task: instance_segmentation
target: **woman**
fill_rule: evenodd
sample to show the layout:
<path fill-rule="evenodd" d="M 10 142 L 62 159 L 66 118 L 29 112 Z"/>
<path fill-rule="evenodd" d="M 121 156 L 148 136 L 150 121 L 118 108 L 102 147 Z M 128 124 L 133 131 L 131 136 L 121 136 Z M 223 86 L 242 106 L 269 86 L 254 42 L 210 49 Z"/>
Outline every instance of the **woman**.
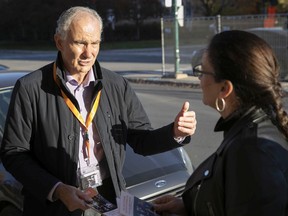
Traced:
<path fill-rule="evenodd" d="M 181 199 L 170 196 L 161 197 L 154 202 L 154 209 L 161 213 L 181 215 L 204 216 L 288 216 L 288 146 L 287 142 L 288 134 L 288 117 L 282 106 L 282 90 L 278 80 L 279 70 L 276 58 L 271 48 L 265 41 L 253 34 L 242 31 L 234 30 L 220 33 L 214 36 L 202 58 L 202 64 L 194 67 L 194 74 L 199 77 L 203 94 L 203 103 L 217 110 L 221 116 L 215 127 L 215 131 L 224 131 L 224 139 L 218 149 L 198 167 L 187 182 L 186 187 Z"/>

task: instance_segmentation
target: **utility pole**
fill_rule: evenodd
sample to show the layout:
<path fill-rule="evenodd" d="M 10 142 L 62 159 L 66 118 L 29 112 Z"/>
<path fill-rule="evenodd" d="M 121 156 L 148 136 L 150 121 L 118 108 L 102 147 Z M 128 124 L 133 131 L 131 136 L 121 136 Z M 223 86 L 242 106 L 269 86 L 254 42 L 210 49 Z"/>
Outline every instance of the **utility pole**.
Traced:
<path fill-rule="evenodd" d="M 174 60 L 175 58 L 174 67 L 174 73 L 167 73 L 163 74 L 163 77 L 170 78 L 177 78 L 175 79 L 187 77 L 188 75 L 181 72 L 180 71 L 179 67 L 180 63 L 180 59 L 179 42 L 179 25 L 182 26 L 184 26 L 184 8 L 182 4 L 182 0 L 165 0 L 165 6 L 168 7 L 172 7 L 172 9 L 174 20 L 174 33 Z M 181 18 L 181 20 L 179 20 L 179 15 Z"/>
<path fill-rule="evenodd" d="M 172 5 L 174 17 L 174 51 L 175 62 L 174 75 L 176 79 L 179 72 L 180 57 L 179 44 L 179 32 L 178 15 L 178 11 L 177 0 L 172 0 Z"/>

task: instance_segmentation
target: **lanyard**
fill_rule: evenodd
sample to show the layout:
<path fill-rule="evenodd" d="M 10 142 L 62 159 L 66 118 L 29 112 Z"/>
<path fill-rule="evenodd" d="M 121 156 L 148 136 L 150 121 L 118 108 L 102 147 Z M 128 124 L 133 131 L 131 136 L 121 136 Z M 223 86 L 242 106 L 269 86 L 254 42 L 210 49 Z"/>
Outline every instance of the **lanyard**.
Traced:
<path fill-rule="evenodd" d="M 85 122 L 81 114 L 72 102 L 60 87 L 60 83 L 56 76 L 56 63 L 54 63 L 53 68 L 53 76 L 54 80 L 60 89 L 65 102 L 68 107 L 80 123 L 84 128 L 85 129 L 84 140 L 87 150 L 88 162 L 89 164 L 90 154 L 90 147 L 88 129 L 89 125 L 91 124 L 94 117 L 97 111 L 99 104 L 101 92 L 101 89 L 97 95 L 96 100 L 95 100 L 91 110 L 88 114 Z"/>

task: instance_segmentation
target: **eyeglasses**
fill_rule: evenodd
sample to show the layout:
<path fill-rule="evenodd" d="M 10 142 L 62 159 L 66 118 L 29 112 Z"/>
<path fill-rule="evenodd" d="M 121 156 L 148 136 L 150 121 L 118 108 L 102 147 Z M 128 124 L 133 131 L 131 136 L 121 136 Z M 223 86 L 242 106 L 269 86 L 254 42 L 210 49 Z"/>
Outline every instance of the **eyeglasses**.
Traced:
<path fill-rule="evenodd" d="M 193 67 L 192 75 L 199 78 L 203 76 L 203 74 L 215 76 L 215 74 L 211 72 L 206 72 L 202 70 L 202 64 L 199 64 Z"/>

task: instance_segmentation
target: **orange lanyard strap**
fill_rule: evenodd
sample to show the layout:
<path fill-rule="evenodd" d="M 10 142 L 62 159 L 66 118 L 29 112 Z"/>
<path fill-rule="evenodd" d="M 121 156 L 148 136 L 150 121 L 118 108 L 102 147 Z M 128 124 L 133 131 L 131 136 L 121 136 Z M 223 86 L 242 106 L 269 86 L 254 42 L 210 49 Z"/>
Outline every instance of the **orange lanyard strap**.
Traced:
<path fill-rule="evenodd" d="M 91 124 L 94 117 L 97 111 L 99 104 L 101 93 L 101 89 L 98 93 L 91 110 L 88 114 L 88 115 L 85 122 L 81 114 L 72 102 L 60 87 L 60 83 L 56 75 L 56 63 L 54 63 L 53 68 L 53 76 L 54 80 L 60 89 L 61 91 L 61 93 L 66 104 L 71 111 L 77 119 L 85 129 L 84 139 L 86 146 L 87 150 L 88 158 L 90 158 L 90 147 L 88 129 L 89 125 Z"/>

